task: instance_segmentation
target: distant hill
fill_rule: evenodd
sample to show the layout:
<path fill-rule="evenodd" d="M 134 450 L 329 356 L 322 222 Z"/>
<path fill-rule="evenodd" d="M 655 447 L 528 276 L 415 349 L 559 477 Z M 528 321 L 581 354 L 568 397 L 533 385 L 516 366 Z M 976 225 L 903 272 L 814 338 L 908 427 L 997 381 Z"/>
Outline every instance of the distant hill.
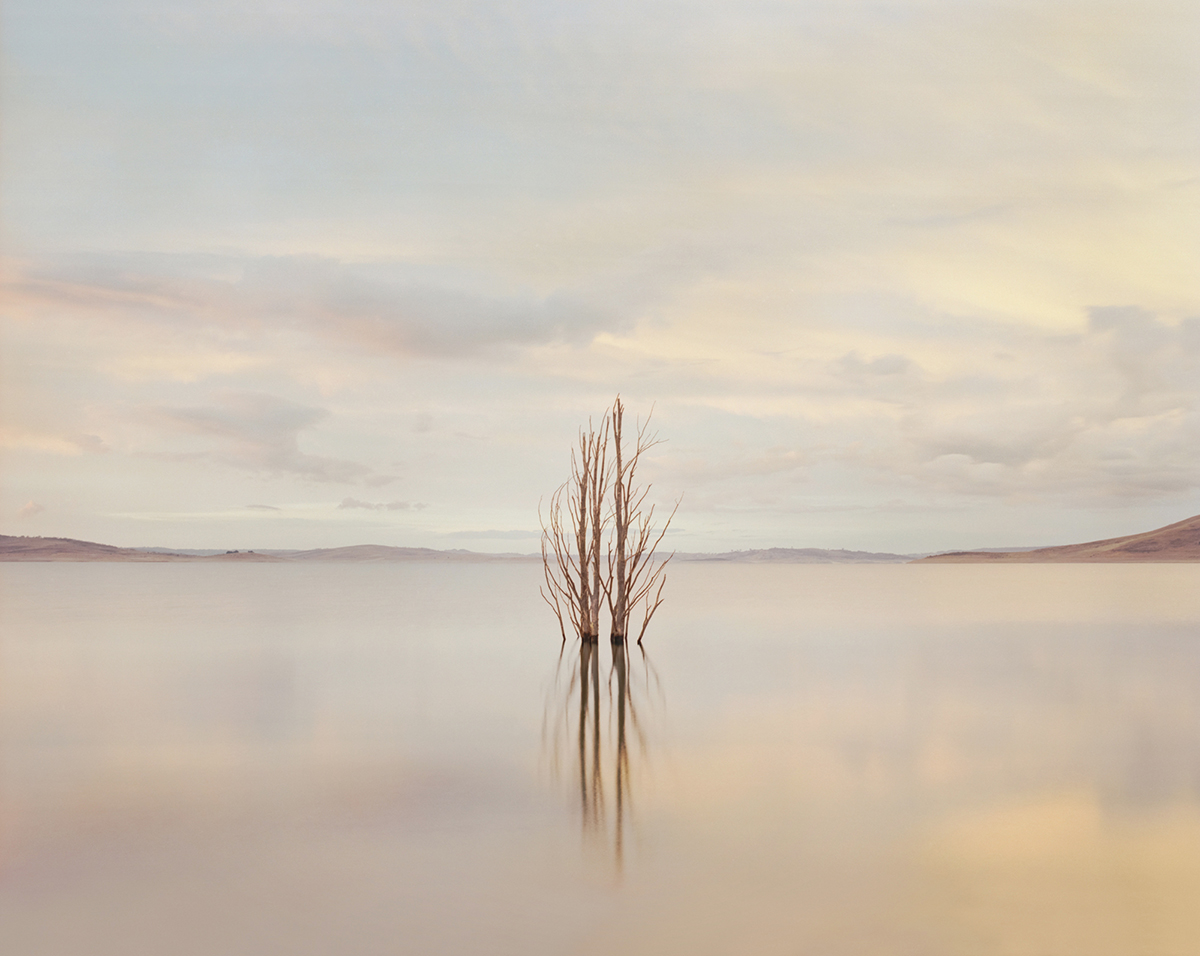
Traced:
<path fill-rule="evenodd" d="M 1200 562 L 1200 514 L 1184 520 L 1152 531 L 1121 537 L 1077 544 L 1009 552 L 976 551 L 943 553 L 920 559 L 920 563 L 1103 563 L 1126 562 Z"/>
<path fill-rule="evenodd" d="M 1022 550 L 952 552 L 921 557 L 902 554 L 831 549 L 776 548 L 716 553 L 677 553 L 673 558 L 679 562 L 761 564 L 877 564 L 918 563 L 1144 562 L 1200 562 L 1200 515 L 1150 532 L 1081 544 Z M 213 551 L 171 551 L 160 548 L 124 548 L 73 539 L 0 535 L 0 562 L 219 562 L 328 562 L 373 563 L 419 561 L 474 563 L 493 561 L 540 561 L 537 554 L 492 554 L 467 551 L 368 545 L 303 550 Z"/>
<path fill-rule="evenodd" d="M 0 539 L 0 561 L 128 561 L 159 562 L 172 560 L 181 556 L 171 554 L 142 552 L 127 548 L 123 548 L 72 539 L 13 536 L 2 535 Z"/>
<path fill-rule="evenodd" d="M 435 549 L 370 545 L 359 545 L 336 548 L 329 548 L 287 552 L 283 551 L 270 552 L 290 561 L 326 561 L 370 563 L 422 560 L 431 561 L 476 562 L 499 560 L 540 560 L 540 555 L 494 554 L 474 552 L 458 549 L 440 551 Z"/>
<path fill-rule="evenodd" d="M 221 552 L 209 550 L 170 550 L 163 548 L 122 548 L 98 543 L 62 538 L 21 537 L 0 535 L 0 561 L 207 562 L 343 562 L 366 563 L 421 561 L 476 563 L 490 561 L 540 561 L 539 554 L 489 554 L 457 549 L 447 550 L 369 545 L 303 550 L 276 550 Z M 674 556 L 676 561 L 699 562 L 813 564 L 877 563 L 902 563 L 913 560 L 911 555 L 842 550 L 773 548 L 768 549 L 714 553 L 681 553 Z"/>
<path fill-rule="evenodd" d="M 811 564 L 862 564 L 907 563 L 913 560 L 914 555 L 843 550 L 777 548 L 717 553 L 677 553 L 673 560 L 692 562 L 766 563 Z"/>
<path fill-rule="evenodd" d="M 26 561 L 35 562 L 128 562 L 157 563 L 187 561 L 195 562 L 232 561 L 250 562 L 277 561 L 282 559 L 266 554 L 244 551 L 204 554 L 173 552 L 157 549 L 143 549 L 123 548 L 98 543 L 65 538 L 48 538 L 0 535 L 0 562 Z"/>
<path fill-rule="evenodd" d="M 64 538 L 49 538 L 0 535 L 0 562 L 26 561 L 31 562 L 134 562 L 149 563 L 182 562 L 218 563 L 231 562 L 249 563 L 260 562 L 388 562 L 422 560 L 435 561 L 477 562 L 499 560 L 541 560 L 537 555 L 497 555 L 458 550 L 441 551 L 423 548 L 410 548 L 368 545 L 297 551 L 276 550 L 215 552 L 211 551 L 170 551 L 160 548 L 123 548 L 97 543 Z"/>

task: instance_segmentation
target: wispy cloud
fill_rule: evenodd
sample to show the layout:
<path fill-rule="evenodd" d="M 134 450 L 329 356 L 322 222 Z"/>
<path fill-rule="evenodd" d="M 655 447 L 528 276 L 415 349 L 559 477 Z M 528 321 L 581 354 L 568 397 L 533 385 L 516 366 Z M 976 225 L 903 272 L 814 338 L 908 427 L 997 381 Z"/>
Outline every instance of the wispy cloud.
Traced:
<path fill-rule="evenodd" d="M 167 427 L 205 439 L 211 447 L 197 454 L 239 468 L 270 475 L 288 474 L 320 482 L 349 483 L 358 481 L 370 473 L 370 467 L 356 462 L 303 453 L 299 447 L 299 433 L 313 427 L 329 414 L 326 410 L 297 404 L 260 393 L 225 393 L 210 405 L 186 407 L 158 407 L 151 416 Z"/>
<path fill-rule="evenodd" d="M 0 429 L 0 448 L 17 449 L 61 455 L 99 454 L 109 451 L 108 447 L 99 436 L 88 434 L 54 434 L 9 427 Z"/>
<path fill-rule="evenodd" d="M 462 531 L 444 533 L 442 537 L 453 539 L 498 540 L 522 540 L 537 539 L 541 537 L 541 533 L 537 531 L 525 530 L 486 530 L 474 531 L 466 530 Z"/>
<path fill-rule="evenodd" d="M 394 501 L 383 503 L 375 503 L 347 497 L 338 505 L 338 509 L 361 509 L 377 511 L 398 511 L 421 510 L 427 507 L 421 503 L 411 503 L 407 501 Z"/>
<path fill-rule="evenodd" d="M 1200 487 L 1200 317 L 1168 322 L 1139 307 L 1097 307 L 1079 331 L 1058 333 L 999 323 L 963 323 L 939 335 L 915 322 L 898 321 L 884 333 L 851 333 L 880 347 L 840 353 L 826 333 L 804 335 L 810 343 L 781 356 L 757 359 L 737 381 L 715 379 L 702 385 L 708 440 L 678 434 L 646 464 L 667 486 L 688 488 L 687 508 L 786 507 L 798 496 L 835 494 L 838 482 L 862 491 L 890 486 L 939 497 L 1088 503 L 1089 507 L 1186 495 Z"/>
<path fill-rule="evenodd" d="M 43 512 L 46 510 L 45 506 L 37 502 L 30 500 L 20 507 L 17 513 L 19 517 L 26 518 Z"/>
<path fill-rule="evenodd" d="M 561 343 L 585 344 L 598 333 L 629 327 L 628 309 L 621 308 L 630 295 L 640 295 L 634 284 L 602 295 L 566 289 L 546 295 L 480 289 L 480 277 L 466 274 L 440 276 L 404 263 L 364 265 L 315 256 L 250 257 L 132 253 L 91 253 L 47 258 L 27 263 L 10 285 L 12 293 L 100 317 L 121 313 L 172 326 L 200 323 L 252 329 L 284 328 L 402 356 L 467 357 L 494 354 L 505 349 Z"/>

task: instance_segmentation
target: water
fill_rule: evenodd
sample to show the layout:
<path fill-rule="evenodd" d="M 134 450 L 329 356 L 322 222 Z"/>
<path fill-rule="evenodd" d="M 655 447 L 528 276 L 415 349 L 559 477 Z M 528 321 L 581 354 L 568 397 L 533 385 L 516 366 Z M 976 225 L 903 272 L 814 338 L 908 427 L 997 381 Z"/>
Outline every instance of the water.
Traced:
<path fill-rule="evenodd" d="M 1200 566 L 677 566 L 642 654 L 616 668 L 604 643 L 582 707 L 579 647 L 564 649 L 537 592 L 537 565 L 199 565 L 9 564 L 0 572 L 0 952 L 17 956 L 308 956 L 376 954 L 911 954 L 915 956 L 1182 956 L 1200 951 Z"/>

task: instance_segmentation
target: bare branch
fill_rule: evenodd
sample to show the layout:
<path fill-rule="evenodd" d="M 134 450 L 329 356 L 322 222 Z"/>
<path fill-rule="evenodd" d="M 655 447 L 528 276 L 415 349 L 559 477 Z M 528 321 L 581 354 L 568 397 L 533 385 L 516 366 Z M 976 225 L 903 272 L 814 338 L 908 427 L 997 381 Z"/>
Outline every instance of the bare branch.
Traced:
<path fill-rule="evenodd" d="M 568 628 L 587 643 L 598 639 L 601 604 L 606 605 L 610 616 L 610 634 L 613 645 L 623 644 L 630 631 L 631 619 L 640 615 L 639 644 L 662 599 L 666 560 L 659 560 L 656 553 L 679 507 L 679 500 L 660 527 L 655 524 L 656 509 L 649 497 L 652 485 L 638 485 L 637 474 L 643 455 L 663 441 L 649 429 L 652 413 L 635 424 L 632 447 L 627 449 L 623 402 L 618 394 L 597 431 L 591 419 L 580 431 L 570 457 L 571 476 L 551 497 L 546 517 L 542 520 L 542 553 L 545 584 L 541 595 L 557 616 L 564 642 Z"/>
<path fill-rule="evenodd" d="M 637 485 L 637 471 L 643 455 L 663 441 L 649 429 L 652 413 L 637 424 L 632 453 L 627 456 L 622 442 L 624 407 L 618 395 L 610 412 L 615 456 L 613 534 L 609 565 L 611 580 L 606 592 L 612 619 L 611 636 L 614 644 L 623 643 L 628 635 L 630 620 L 637 607 L 643 607 L 639 641 L 643 637 L 649 621 L 660 604 L 665 562 L 655 564 L 656 549 L 661 542 L 679 506 L 678 500 L 663 526 L 656 530 L 654 522 L 655 506 L 647 503 L 652 485 Z M 654 601 L 649 600 L 653 591 Z"/>

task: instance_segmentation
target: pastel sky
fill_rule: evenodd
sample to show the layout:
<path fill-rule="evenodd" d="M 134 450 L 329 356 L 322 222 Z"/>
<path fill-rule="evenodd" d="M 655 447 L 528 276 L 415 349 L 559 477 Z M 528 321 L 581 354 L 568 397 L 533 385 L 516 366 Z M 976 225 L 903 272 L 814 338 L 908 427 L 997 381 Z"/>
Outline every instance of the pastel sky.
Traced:
<path fill-rule="evenodd" d="M 1064 543 L 1144 530 L 1200 512 L 1200 13 L 1194 0 L 635 0 L 6 0 L 3 27 L 3 531 L 144 546 L 271 548 L 377 543 L 495 551 L 535 551 L 538 504 L 563 478 L 576 427 L 621 393 L 633 413 L 650 410 L 663 438 L 644 471 L 660 502 L 683 497 L 671 545 L 683 550 L 792 546 L 902 551 Z"/>

